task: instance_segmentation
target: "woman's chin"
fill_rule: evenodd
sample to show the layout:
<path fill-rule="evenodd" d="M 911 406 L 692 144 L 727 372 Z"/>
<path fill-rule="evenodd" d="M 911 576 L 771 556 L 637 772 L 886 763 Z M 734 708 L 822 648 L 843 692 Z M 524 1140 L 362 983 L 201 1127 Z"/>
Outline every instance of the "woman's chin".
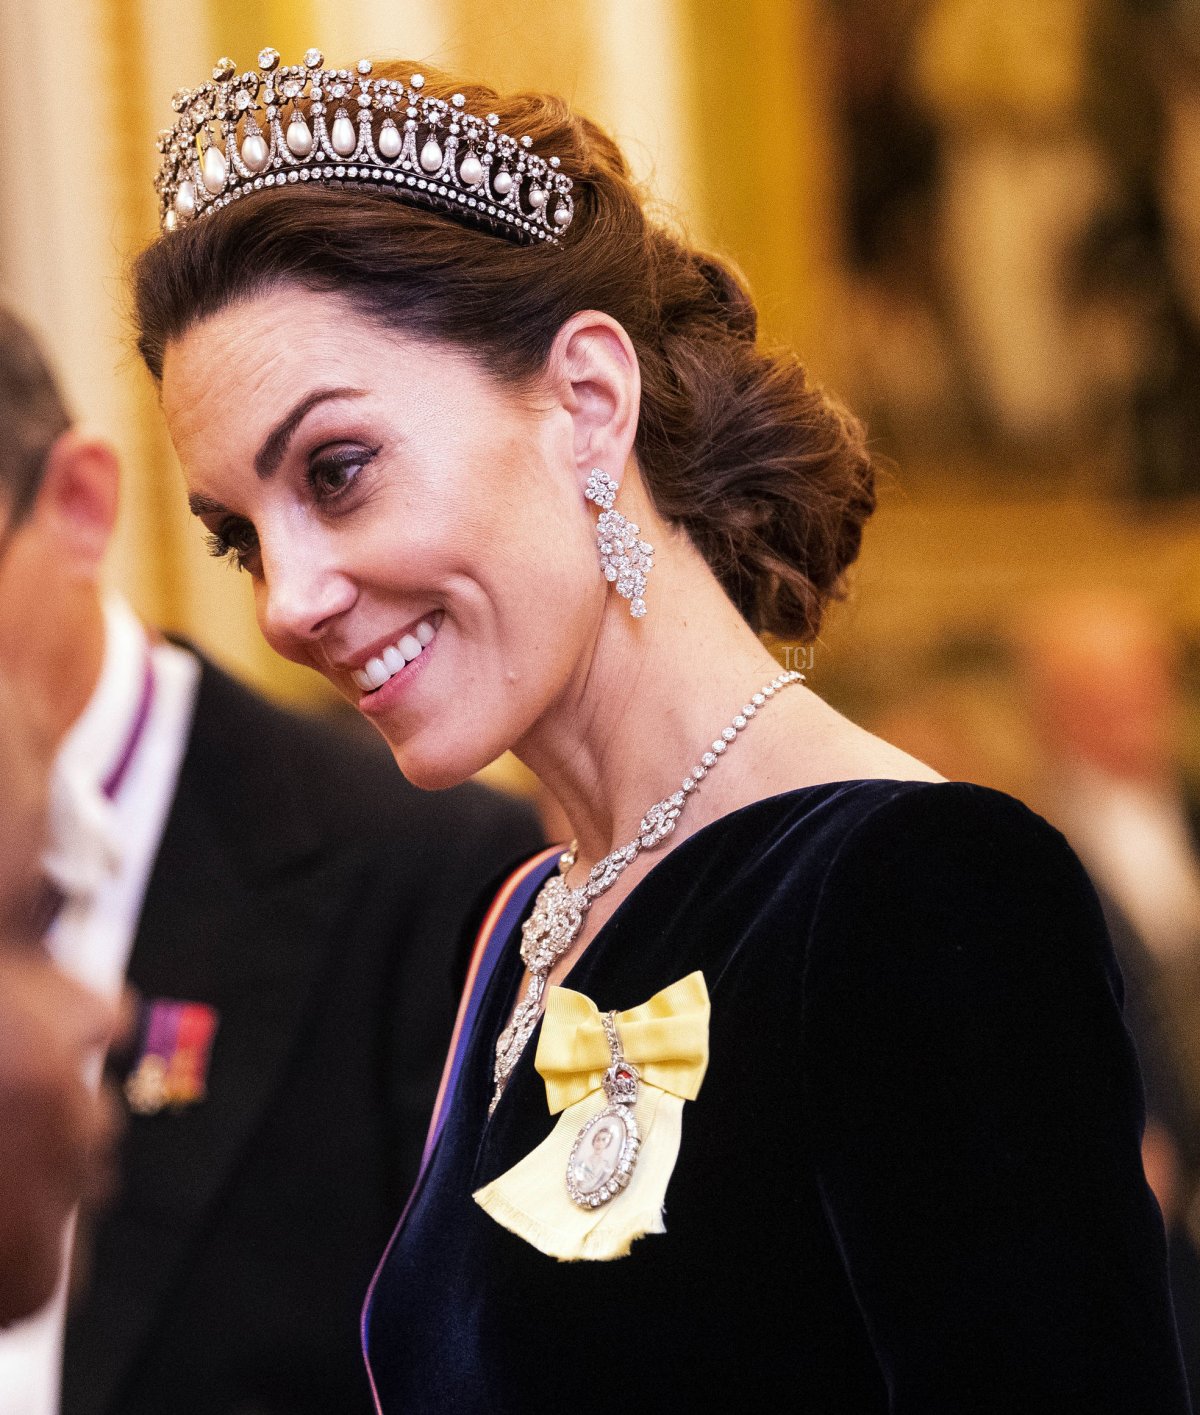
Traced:
<path fill-rule="evenodd" d="M 422 751 L 412 740 L 400 743 L 389 743 L 393 757 L 402 774 L 410 784 L 427 791 L 445 790 L 463 783 L 487 766 L 495 758 L 482 756 L 477 752 L 459 752 L 442 748 L 435 752 Z"/>

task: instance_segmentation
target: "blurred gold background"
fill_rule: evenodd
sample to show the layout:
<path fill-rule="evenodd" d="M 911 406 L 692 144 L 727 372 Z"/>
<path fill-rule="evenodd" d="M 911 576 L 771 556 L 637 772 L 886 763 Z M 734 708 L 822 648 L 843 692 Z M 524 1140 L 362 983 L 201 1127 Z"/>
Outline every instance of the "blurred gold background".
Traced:
<path fill-rule="evenodd" d="M 796 344 L 817 377 L 865 414 L 889 467 L 852 591 L 810 653 L 779 646 L 834 702 L 887 729 L 953 775 L 972 775 L 1037 800 L 1037 769 L 1006 638 L 1031 605 L 1058 590 L 1107 587 L 1135 595 L 1185 643 L 1200 639 L 1200 468 L 1193 454 L 1200 322 L 1200 83 L 1190 6 L 1115 0 L 562 0 L 337 1 L 145 0 L 0 0 L 0 52 L 32 102 L 9 105 L 0 157 L 0 296 L 37 328 L 57 361 L 75 411 L 120 447 L 127 481 L 112 578 L 144 614 L 287 700 L 320 703 L 322 684 L 272 657 L 253 626 L 248 583 L 206 558 L 161 427 L 153 390 L 131 350 L 123 289 L 128 256 L 154 234 L 154 134 L 170 120 L 170 94 L 200 81 L 220 54 L 246 65 L 267 42 L 292 58 L 314 43 L 342 63 L 364 55 L 410 57 L 503 85 L 554 88 L 613 130 L 646 180 L 700 242 L 730 255 L 750 279 L 768 335 Z"/>

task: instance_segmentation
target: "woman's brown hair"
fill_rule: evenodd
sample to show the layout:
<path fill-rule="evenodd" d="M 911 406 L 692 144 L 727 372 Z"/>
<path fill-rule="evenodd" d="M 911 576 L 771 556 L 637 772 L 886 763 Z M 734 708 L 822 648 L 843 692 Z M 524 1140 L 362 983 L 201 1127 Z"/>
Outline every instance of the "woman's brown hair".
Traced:
<path fill-rule="evenodd" d="M 531 136 L 535 152 L 557 155 L 574 183 L 575 214 L 561 246 L 528 247 L 373 190 L 331 185 L 269 189 L 241 199 L 152 244 L 135 262 L 134 290 L 139 349 L 153 377 L 161 380 L 165 348 L 193 323 L 239 299 L 289 283 L 342 296 L 365 318 L 383 327 L 451 342 L 469 351 L 495 376 L 521 386 L 537 380 L 559 328 L 576 311 L 593 308 L 614 317 L 627 331 L 641 364 L 642 396 L 635 451 L 657 512 L 686 531 L 753 629 L 806 640 L 816 636 L 826 602 L 843 592 L 845 572 L 858 553 L 864 523 L 874 508 L 874 471 L 860 424 L 810 383 L 796 355 L 759 345 L 755 307 L 743 283 L 723 262 L 697 252 L 649 216 L 623 156 L 608 134 L 549 94 L 500 95 L 426 69 L 426 94 L 464 93 L 470 111 L 499 113 L 503 130 Z M 391 63 L 375 67 L 385 77 L 406 77 L 412 67 Z"/>

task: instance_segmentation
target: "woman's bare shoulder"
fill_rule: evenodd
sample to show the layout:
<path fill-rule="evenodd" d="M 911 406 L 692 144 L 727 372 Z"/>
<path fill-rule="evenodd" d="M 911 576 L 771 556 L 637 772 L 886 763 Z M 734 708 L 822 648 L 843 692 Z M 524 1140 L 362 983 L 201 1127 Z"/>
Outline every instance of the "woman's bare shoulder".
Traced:
<path fill-rule="evenodd" d="M 788 735 L 789 750 L 775 757 L 776 767 L 787 780 L 784 790 L 791 786 L 814 785 L 833 781 L 880 779 L 939 783 L 945 780 L 933 767 L 853 722 L 814 694 L 809 693 L 795 705 Z"/>
<path fill-rule="evenodd" d="M 909 781 L 942 782 L 946 779 L 931 766 L 916 757 L 854 724 L 849 723 L 850 732 L 835 755 L 830 779 L 882 778 Z"/>

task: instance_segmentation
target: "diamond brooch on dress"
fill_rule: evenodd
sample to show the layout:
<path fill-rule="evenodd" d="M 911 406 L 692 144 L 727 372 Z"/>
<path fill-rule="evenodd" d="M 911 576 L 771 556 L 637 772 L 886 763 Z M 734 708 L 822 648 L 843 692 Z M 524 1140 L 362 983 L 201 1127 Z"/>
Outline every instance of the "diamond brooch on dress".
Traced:
<path fill-rule="evenodd" d="M 262 49 L 256 67 L 241 74 L 227 57 L 213 68 L 211 80 L 176 94 L 172 104 L 179 116 L 174 126 L 160 133 L 158 147 L 163 157 L 155 184 L 159 196 L 161 229 L 166 233 L 257 190 L 299 183 L 348 181 L 388 190 L 410 202 L 447 211 L 520 242 L 557 244 L 573 218 L 572 180 L 560 171 L 560 159 L 534 154 L 529 136 L 514 137 L 499 130 L 499 116 L 468 113 L 463 93 L 446 99 L 424 94 L 425 77 L 413 73 L 407 82 L 372 76 L 372 62 L 360 59 L 354 70 L 325 68 L 322 52 L 310 48 L 301 65 L 281 66 L 278 50 Z"/>

